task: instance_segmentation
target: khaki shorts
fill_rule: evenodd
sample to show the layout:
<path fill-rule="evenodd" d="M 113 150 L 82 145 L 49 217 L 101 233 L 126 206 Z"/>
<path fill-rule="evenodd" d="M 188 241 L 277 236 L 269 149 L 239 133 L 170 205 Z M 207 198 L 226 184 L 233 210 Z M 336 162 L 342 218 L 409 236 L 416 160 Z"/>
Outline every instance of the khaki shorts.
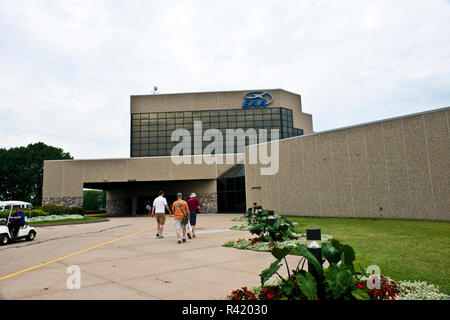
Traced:
<path fill-rule="evenodd" d="M 165 222 L 166 218 L 165 213 L 155 213 L 155 215 L 157 223 L 163 225 Z"/>

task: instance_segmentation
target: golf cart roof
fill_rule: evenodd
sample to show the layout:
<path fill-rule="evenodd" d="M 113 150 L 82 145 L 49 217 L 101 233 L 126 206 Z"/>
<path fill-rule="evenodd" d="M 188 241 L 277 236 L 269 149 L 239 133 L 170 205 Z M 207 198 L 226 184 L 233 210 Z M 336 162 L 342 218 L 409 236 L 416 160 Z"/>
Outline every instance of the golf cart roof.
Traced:
<path fill-rule="evenodd" d="M 12 205 L 13 206 L 21 206 L 23 205 L 28 206 L 32 206 L 31 203 L 27 202 L 11 200 L 12 201 L 0 201 L 0 206 Z"/>

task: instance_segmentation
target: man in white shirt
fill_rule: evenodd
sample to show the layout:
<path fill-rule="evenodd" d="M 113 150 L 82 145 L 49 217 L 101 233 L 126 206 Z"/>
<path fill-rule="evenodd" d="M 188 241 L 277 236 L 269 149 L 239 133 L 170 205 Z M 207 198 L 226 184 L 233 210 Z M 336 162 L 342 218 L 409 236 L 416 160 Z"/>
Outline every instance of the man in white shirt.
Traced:
<path fill-rule="evenodd" d="M 157 225 L 157 231 L 158 229 L 156 236 L 157 237 L 161 239 L 163 238 L 162 234 L 163 230 L 163 226 L 165 222 L 166 217 L 165 216 L 165 210 L 166 208 L 171 215 L 171 212 L 167 202 L 165 198 L 164 197 L 164 192 L 160 191 L 158 197 L 154 199 L 153 203 L 152 212 L 152 217 L 156 215 Z"/>

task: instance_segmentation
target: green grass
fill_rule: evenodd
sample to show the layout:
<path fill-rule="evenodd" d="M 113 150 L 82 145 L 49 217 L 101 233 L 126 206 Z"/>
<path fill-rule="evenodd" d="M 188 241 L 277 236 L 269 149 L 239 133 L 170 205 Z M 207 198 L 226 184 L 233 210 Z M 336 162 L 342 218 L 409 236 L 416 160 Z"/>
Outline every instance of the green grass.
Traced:
<path fill-rule="evenodd" d="M 322 233 L 329 234 L 342 243 L 351 245 L 356 253 L 356 266 L 359 264 L 365 268 L 370 265 L 378 265 L 382 273 L 396 280 L 412 280 L 425 281 L 439 286 L 442 292 L 450 295 L 450 282 L 449 278 L 450 268 L 450 222 L 406 220 L 345 218 L 288 217 L 291 220 L 300 223 L 295 229 L 303 234 L 307 228 L 320 228 Z"/>
<path fill-rule="evenodd" d="M 96 221 L 102 221 L 106 220 L 106 218 L 88 217 L 83 217 L 85 218 L 76 219 L 72 219 L 54 220 L 47 221 L 31 222 L 28 224 L 31 226 L 37 226 L 45 224 L 49 224 L 56 225 L 63 223 L 78 223 Z"/>

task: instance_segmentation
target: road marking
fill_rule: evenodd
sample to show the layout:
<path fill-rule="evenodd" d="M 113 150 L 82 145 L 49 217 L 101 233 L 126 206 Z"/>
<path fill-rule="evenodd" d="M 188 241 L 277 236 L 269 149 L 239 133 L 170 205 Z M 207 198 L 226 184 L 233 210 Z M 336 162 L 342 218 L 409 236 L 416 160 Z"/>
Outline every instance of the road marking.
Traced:
<path fill-rule="evenodd" d="M 91 247 L 86 249 L 81 250 L 65 256 L 46 262 L 40 264 L 20 271 L 14 273 L 0 278 L 0 280 L 2 280 L 30 271 L 38 268 L 64 259 L 75 255 L 89 251 L 118 241 L 123 239 L 137 235 L 154 229 L 157 227 L 155 225 L 154 227 L 148 228 L 134 233 L 117 238 L 97 245 Z"/>

